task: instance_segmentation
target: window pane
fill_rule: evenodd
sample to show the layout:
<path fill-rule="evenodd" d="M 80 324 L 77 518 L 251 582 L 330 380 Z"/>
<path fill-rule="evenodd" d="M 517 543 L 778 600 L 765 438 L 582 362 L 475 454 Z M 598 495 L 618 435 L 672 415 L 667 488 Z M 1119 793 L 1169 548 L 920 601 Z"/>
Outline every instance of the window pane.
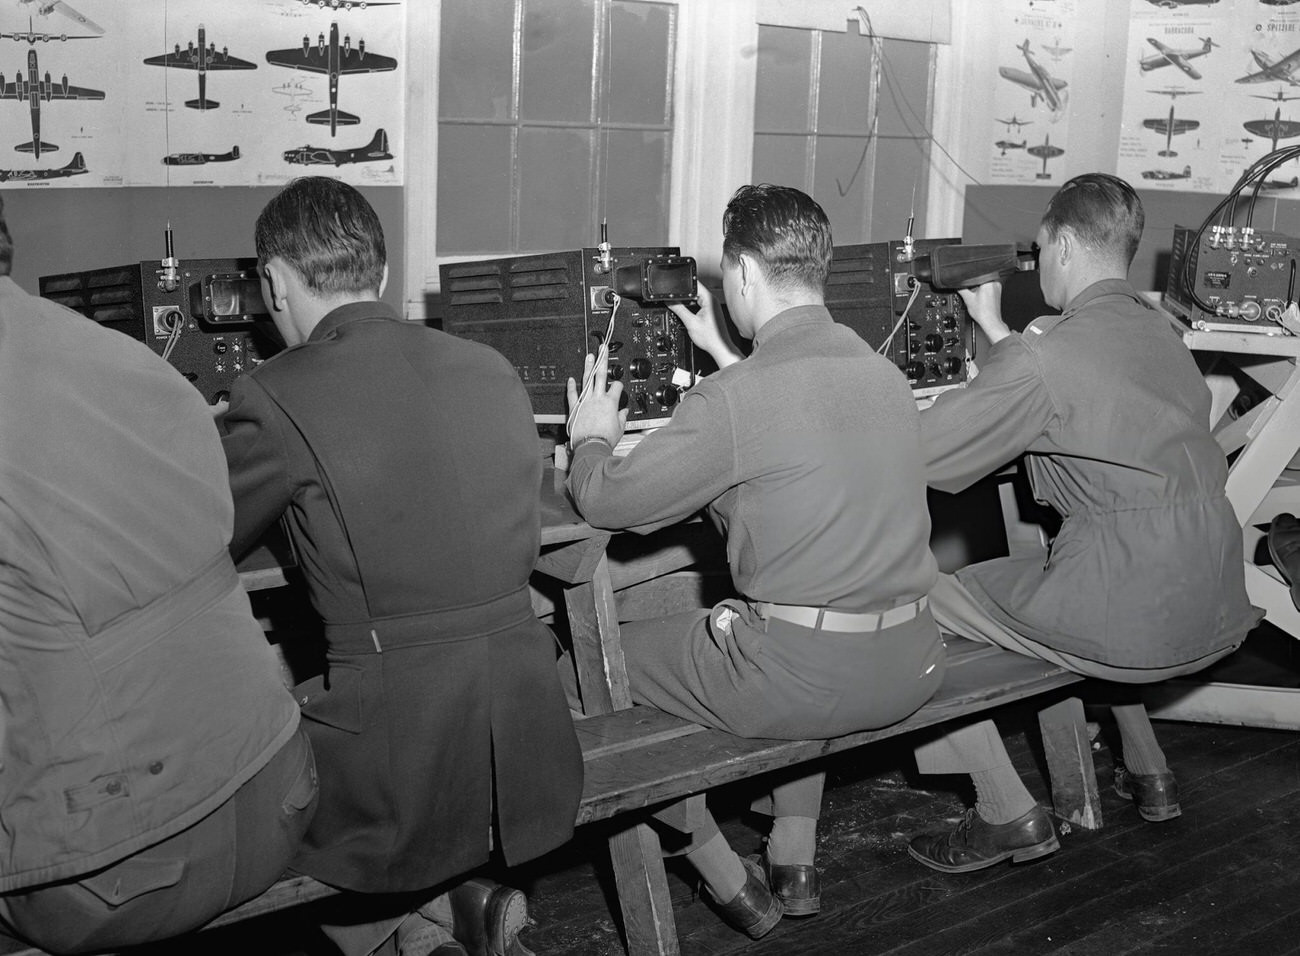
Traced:
<path fill-rule="evenodd" d="M 807 191 L 811 188 L 806 168 L 807 136 L 755 134 L 752 177 L 755 183 L 770 183 L 795 187 Z"/>
<path fill-rule="evenodd" d="M 512 127 L 468 126 L 444 123 L 439 130 L 437 253 L 444 254 L 503 251 L 510 249 Z"/>
<path fill-rule="evenodd" d="M 515 0 L 443 0 L 441 18 L 441 40 L 439 75 L 439 113 L 443 118 L 510 119 L 513 61 L 512 40 Z"/>
<path fill-rule="evenodd" d="M 883 44 L 883 65 L 880 96 L 879 136 L 923 136 L 928 126 L 928 104 L 930 92 L 930 67 L 931 45 L 919 42 L 898 40 L 885 40 Z"/>
<path fill-rule="evenodd" d="M 851 33 L 836 33 L 822 32 L 820 91 L 818 99 L 818 122 L 817 129 L 819 133 L 867 133 L 870 129 L 871 39 Z"/>
<path fill-rule="evenodd" d="M 818 137 L 813 196 L 826 212 L 831 224 L 835 244 L 858 243 L 868 241 L 867 229 L 872 171 L 870 151 L 863 155 L 869 142 L 866 137 Z M 905 220 L 895 225 L 900 236 L 906 224 Z"/>
<path fill-rule="evenodd" d="M 599 237 L 591 235 L 591 156 L 592 134 L 591 130 L 542 128 L 521 128 L 519 152 L 520 184 L 520 251 L 539 251 L 562 250 L 594 245 Z"/>
<path fill-rule="evenodd" d="M 607 135 L 607 187 L 602 202 L 609 226 L 610 240 L 617 246 L 666 245 L 668 198 L 666 192 L 667 168 L 670 160 L 667 133 L 634 131 L 610 131 Z M 590 240 L 583 245 L 595 244 Z"/>
<path fill-rule="evenodd" d="M 929 166 L 925 140 L 907 139 L 880 139 L 877 144 L 874 201 L 871 207 L 871 233 L 874 241 L 903 237 L 911 210 L 914 185 L 916 198 L 914 236 L 927 237 L 924 220 L 925 198 L 928 186 L 927 173 Z"/>
<path fill-rule="evenodd" d="M 607 120 L 617 123 L 632 123 L 650 125 L 669 125 L 670 119 L 667 96 L 671 67 L 668 61 L 671 8 L 665 4 L 638 2 L 613 2 L 610 8 L 610 51 L 614 68 L 608 81 L 609 97 Z"/>
<path fill-rule="evenodd" d="M 589 122 L 591 118 L 591 87 L 593 44 L 593 0 L 524 0 L 520 97 L 520 119 L 526 121 L 556 121 Z M 508 31 L 504 22 L 499 29 Z"/>
<path fill-rule="evenodd" d="M 777 131 L 805 132 L 810 130 L 809 101 L 813 36 L 812 31 L 790 28 L 760 26 L 757 60 L 755 128 L 764 132 Z"/>

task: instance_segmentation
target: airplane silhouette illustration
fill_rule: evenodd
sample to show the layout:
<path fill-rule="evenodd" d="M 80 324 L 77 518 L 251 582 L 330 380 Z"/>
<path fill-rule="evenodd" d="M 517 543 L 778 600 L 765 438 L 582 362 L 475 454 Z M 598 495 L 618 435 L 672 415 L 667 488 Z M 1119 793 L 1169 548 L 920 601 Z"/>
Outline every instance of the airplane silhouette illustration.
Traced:
<path fill-rule="evenodd" d="M 20 170 L 0 169 L 0 182 L 42 181 L 88 173 L 88 171 L 82 152 L 78 151 L 74 155 L 71 161 L 63 167 L 52 169 L 28 169 Z"/>
<path fill-rule="evenodd" d="M 1047 164 L 1049 159 L 1055 158 L 1064 154 L 1064 149 L 1050 144 L 1050 136 L 1045 136 L 1045 143 L 1026 148 L 1026 153 L 1042 160 L 1042 171 L 1035 174 L 1035 179 L 1051 179 L 1051 174 L 1047 172 Z"/>
<path fill-rule="evenodd" d="M 1064 105 L 1064 90 L 1068 84 L 1064 81 L 1053 77 L 1031 54 L 1029 40 L 1026 39 L 1023 44 L 1016 46 L 1022 53 L 1029 67 L 1030 73 L 1008 67 L 999 67 L 999 75 L 1008 80 L 1028 90 L 1031 96 L 1031 109 L 1042 99 L 1052 112 L 1058 112 Z"/>
<path fill-rule="evenodd" d="M 9 99 L 28 102 L 32 134 L 32 141 L 18 144 L 15 149 L 22 152 L 31 152 L 36 159 L 45 151 L 57 151 L 57 145 L 43 142 L 40 137 L 40 126 L 41 101 L 64 100 L 103 100 L 105 95 L 103 91 L 69 85 L 66 73 L 60 83 L 53 82 L 48 71 L 40 79 L 37 53 L 34 48 L 27 51 L 27 79 L 25 83 L 21 71 L 11 83 L 5 83 L 4 76 L 0 72 L 0 100 Z"/>
<path fill-rule="evenodd" d="M 337 167 L 346 164 L 390 160 L 394 157 L 390 153 L 387 132 L 380 127 L 366 146 L 354 149 L 339 149 L 306 145 L 298 148 L 287 150 L 283 153 L 284 161 L 292 164 L 315 165 L 333 165 Z"/>
<path fill-rule="evenodd" d="M 338 125 L 358 125 L 360 117 L 338 109 L 338 87 L 340 77 L 344 75 L 396 70 L 397 62 L 394 58 L 366 52 L 364 40 L 359 40 L 355 49 L 351 45 L 351 38 L 346 36 L 340 44 L 338 25 L 335 21 L 331 24 L 328 44 L 322 32 L 316 46 L 312 46 L 309 36 L 304 36 L 301 47 L 270 51 L 265 55 L 269 64 L 328 75 L 330 104 L 327 110 L 309 114 L 306 119 L 310 123 L 330 126 L 330 135 L 335 136 Z"/>
<path fill-rule="evenodd" d="M 1300 85 L 1299 81 L 1292 75 L 1300 64 L 1300 48 L 1275 62 L 1268 54 L 1252 48 L 1250 52 L 1260 70 L 1237 79 L 1235 82 L 1246 84 L 1254 83 L 1279 82 L 1287 83 L 1293 86 Z"/>
<path fill-rule="evenodd" d="M 1199 128 L 1199 121 L 1192 120 L 1176 119 L 1174 113 L 1174 106 L 1171 102 L 1168 118 L 1150 119 L 1143 120 L 1143 127 L 1166 135 L 1166 146 L 1157 154 L 1164 157 L 1173 157 L 1179 155 L 1172 149 L 1172 139 L 1174 135 L 1179 135 Z M 1175 98 L 1183 91 L 1155 91 Z"/>
<path fill-rule="evenodd" d="M 1216 45 L 1210 37 L 1202 38 L 1202 47 L 1190 49 L 1172 49 L 1158 40 L 1150 37 L 1146 39 L 1158 52 L 1153 55 L 1141 58 L 1139 62 L 1140 71 L 1147 72 L 1173 64 L 1193 79 L 1201 79 L 1202 75 L 1188 62 L 1195 58 L 1207 55 Z"/>
<path fill-rule="evenodd" d="M 1275 111 L 1274 117 L 1270 120 L 1251 120 L 1243 123 L 1243 127 L 1249 132 L 1258 137 L 1271 139 L 1270 151 L 1276 150 L 1280 139 L 1292 138 L 1300 135 L 1300 122 L 1282 119 L 1280 104 Z M 1255 94 L 1253 97 L 1279 103 L 1300 98 L 1300 96 L 1285 96 L 1281 88 L 1275 96 L 1268 97 Z"/>
<path fill-rule="evenodd" d="M 240 149 L 237 144 L 227 153 L 218 153 L 188 152 L 169 154 L 162 159 L 163 164 L 180 166 L 199 165 L 218 162 L 229 162 L 240 158 Z"/>
<path fill-rule="evenodd" d="M 252 70 L 257 68 L 256 64 L 229 55 L 227 47 L 217 52 L 214 42 L 206 44 L 206 33 L 204 25 L 200 24 L 197 30 L 197 46 L 192 40 L 183 51 L 178 42 L 175 46 L 173 52 L 144 59 L 144 64 L 197 71 L 198 77 L 198 99 L 185 101 L 188 108 L 200 110 L 217 109 L 220 103 L 206 98 L 206 80 L 208 71 Z"/>

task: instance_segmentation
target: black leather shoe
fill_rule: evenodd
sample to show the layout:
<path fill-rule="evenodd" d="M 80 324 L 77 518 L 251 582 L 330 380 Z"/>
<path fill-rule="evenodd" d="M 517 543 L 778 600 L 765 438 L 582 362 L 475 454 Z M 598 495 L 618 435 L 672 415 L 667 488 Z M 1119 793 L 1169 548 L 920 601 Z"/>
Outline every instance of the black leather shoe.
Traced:
<path fill-rule="evenodd" d="M 468 879 L 449 892 L 453 916 L 452 936 L 468 950 L 469 956 L 534 956 L 518 939 L 518 934 L 527 922 L 527 900 L 522 892 L 484 878 Z"/>
<path fill-rule="evenodd" d="M 954 830 L 933 832 L 914 837 L 909 843 L 909 854 L 921 863 L 942 872 L 959 873 L 982 869 L 1007 859 L 1013 862 L 1023 862 L 1045 856 L 1059 849 L 1059 841 L 1049 815 L 1040 807 L 1036 807 L 1010 823 L 998 825 L 986 823 L 972 807 Z"/>
<path fill-rule="evenodd" d="M 734 928 L 743 932 L 753 939 L 759 939 L 771 931 L 781 919 L 783 912 L 782 902 L 770 890 L 757 854 L 746 857 L 742 860 L 747 876 L 745 886 L 729 901 L 724 903 L 714 899 L 715 905 L 726 922 Z"/>
<path fill-rule="evenodd" d="M 792 864 L 773 864 L 765 851 L 760 857 L 766 881 L 772 892 L 781 902 L 785 916 L 797 917 L 816 915 L 820 910 L 820 878 L 815 865 Z"/>
<path fill-rule="evenodd" d="M 1270 525 L 1267 537 L 1268 547 L 1273 563 L 1289 586 L 1293 602 L 1300 610 L 1300 520 L 1288 513 L 1282 513 L 1275 516 Z"/>
<path fill-rule="evenodd" d="M 1177 782 L 1172 772 L 1166 771 L 1154 774 L 1137 774 L 1130 772 L 1124 764 L 1116 763 L 1114 770 L 1114 790 L 1120 796 L 1133 801 L 1144 820 L 1158 822 L 1175 818 L 1181 815 Z"/>

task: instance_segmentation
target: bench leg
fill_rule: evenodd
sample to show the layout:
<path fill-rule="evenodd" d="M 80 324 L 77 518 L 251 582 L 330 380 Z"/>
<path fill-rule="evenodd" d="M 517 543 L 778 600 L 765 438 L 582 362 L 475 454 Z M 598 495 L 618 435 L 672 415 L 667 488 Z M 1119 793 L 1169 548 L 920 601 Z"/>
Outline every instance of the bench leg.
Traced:
<path fill-rule="evenodd" d="M 659 838 L 650 825 L 638 823 L 609 837 L 610 853 L 625 930 L 629 956 L 679 956 L 680 952 Z"/>
<path fill-rule="evenodd" d="M 1102 825 L 1100 799 L 1090 743 L 1081 699 L 1073 697 L 1040 711 L 1039 721 L 1048 768 L 1055 812 L 1057 816 L 1085 829 L 1100 829 Z"/>

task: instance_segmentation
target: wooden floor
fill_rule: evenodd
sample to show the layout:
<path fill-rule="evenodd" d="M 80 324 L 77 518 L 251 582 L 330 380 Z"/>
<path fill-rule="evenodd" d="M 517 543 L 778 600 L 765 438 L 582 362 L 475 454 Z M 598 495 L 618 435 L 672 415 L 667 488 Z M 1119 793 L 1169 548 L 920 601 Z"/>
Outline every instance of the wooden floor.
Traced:
<path fill-rule="evenodd" d="M 693 891 L 684 865 L 669 872 L 684 956 L 820 954 L 1081 954 L 1241 954 L 1267 956 L 1300 951 L 1300 733 L 1163 722 L 1156 729 L 1181 785 L 1183 816 L 1167 823 L 1149 824 L 1109 789 L 1112 759 L 1104 708 L 1096 713 L 1103 722 L 1095 756 L 1103 791 L 1104 829 L 1095 832 L 1061 829 L 1061 851 L 1036 863 L 961 875 L 940 875 L 913 862 L 906 853 L 906 836 L 937 821 L 955 822 L 969 799 L 959 778 L 917 778 L 909 750 L 879 746 L 831 761 L 818 853 L 823 875 L 823 912 L 811 920 L 785 919 L 769 937 L 755 943 L 727 928 Z M 536 924 L 523 937 L 540 956 L 619 956 L 623 951 L 601 832 L 589 830 L 574 844 L 516 873 L 516 883 L 527 890 Z M 155 952 L 328 956 L 333 952 L 301 913 L 224 935 L 215 933 Z M 1017 766 L 1036 797 L 1047 799 L 1040 759 L 1024 732 L 1035 720 L 1031 709 L 1012 709 L 997 714 Z M 743 853 L 758 849 L 761 819 L 746 813 L 747 793 L 724 793 L 714 808 L 732 844 Z M 1274 684 L 1300 686 L 1300 642 L 1271 639 L 1263 653 Z M 1225 679 L 1241 676 L 1243 661 L 1233 661 Z"/>

